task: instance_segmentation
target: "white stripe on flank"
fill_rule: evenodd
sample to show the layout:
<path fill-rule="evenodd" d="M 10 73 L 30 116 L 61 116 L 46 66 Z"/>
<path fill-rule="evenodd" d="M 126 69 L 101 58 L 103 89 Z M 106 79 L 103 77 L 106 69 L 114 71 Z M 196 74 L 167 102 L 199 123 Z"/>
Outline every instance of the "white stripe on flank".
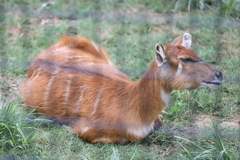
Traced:
<path fill-rule="evenodd" d="M 43 99 L 43 103 L 47 104 L 47 99 L 48 101 L 49 94 L 53 81 L 54 80 L 56 75 L 59 71 L 59 69 L 58 67 L 55 71 L 55 72 L 52 73 L 52 76 L 49 81 L 46 87 L 46 89 L 44 95 L 45 95 Z"/>
<path fill-rule="evenodd" d="M 67 58 L 71 59 L 69 58 L 78 58 L 87 57 L 85 56 L 70 56 Z"/>
<path fill-rule="evenodd" d="M 182 64 L 180 62 L 178 65 L 178 68 L 175 75 L 176 76 L 180 75 L 182 71 Z"/>
<path fill-rule="evenodd" d="M 36 69 L 38 70 L 34 70 L 34 72 L 30 78 L 30 79 L 33 78 L 32 80 L 34 80 L 38 77 L 40 72 L 42 69 L 40 68 Z M 38 74 L 35 73 L 36 71 L 37 73 Z M 36 75 L 36 76 L 33 75 L 37 74 Z"/>
<path fill-rule="evenodd" d="M 81 103 L 83 96 L 85 87 L 85 83 L 83 86 L 80 86 L 81 94 L 75 104 L 75 106 L 74 113 L 78 113 L 79 111 L 80 105 L 80 101 Z"/>
<path fill-rule="evenodd" d="M 77 58 L 81 59 L 90 58 L 87 56 L 70 56 L 67 58 L 71 59 L 69 58 Z"/>
<path fill-rule="evenodd" d="M 96 112 L 98 105 L 99 100 L 103 89 L 102 89 L 98 92 L 97 97 L 95 101 L 93 106 L 93 110 L 91 114 L 89 115 L 94 115 L 95 111 Z"/>
<path fill-rule="evenodd" d="M 39 75 L 41 71 L 41 68 L 40 68 L 36 70 L 35 69 L 32 75 L 27 81 L 27 83 L 28 83 L 32 84 L 32 83 Z M 26 84 L 28 85 L 30 84 Z M 36 72 L 37 72 L 37 73 L 36 74 Z"/>
<path fill-rule="evenodd" d="M 68 45 L 63 46 L 59 48 L 57 48 L 51 51 L 52 54 L 58 54 L 62 52 L 63 51 L 73 51 L 69 48 L 72 47 L 76 46 L 73 44 L 68 44 Z"/>
<path fill-rule="evenodd" d="M 69 51 L 69 45 L 65 45 L 67 46 L 63 46 L 54 50 L 52 50 L 53 55 L 54 54 L 57 54 L 62 53 L 60 52 L 64 50 Z"/>
<path fill-rule="evenodd" d="M 38 68 L 36 71 L 35 69 L 32 75 L 26 82 L 26 90 L 25 91 L 26 95 L 28 95 L 32 92 L 30 92 L 32 87 L 31 87 L 35 79 L 38 78 L 39 75 L 41 71 L 41 68 Z"/>
<path fill-rule="evenodd" d="M 69 75 L 68 78 L 70 78 L 66 81 L 67 83 L 65 91 L 65 94 L 63 96 L 63 101 L 64 99 L 63 105 L 66 105 L 68 100 L 70 89 L 71 85 L 70 87 L 73 75 Z"/>
<path fill-rule="evenodd" d="M 74 59 L 74 60 L 79 62 L 84 61 L 92 61 L 92 59 L 86 56 L 70 56 L 69 55 L 68 60 L 72 59 L 70 60 Z"/>

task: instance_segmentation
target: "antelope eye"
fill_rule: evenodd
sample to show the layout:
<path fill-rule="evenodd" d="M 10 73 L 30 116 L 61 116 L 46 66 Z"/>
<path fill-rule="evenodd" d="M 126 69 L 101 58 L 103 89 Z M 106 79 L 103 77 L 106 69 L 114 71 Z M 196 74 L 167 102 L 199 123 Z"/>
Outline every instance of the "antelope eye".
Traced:
<path fill-rule="evenodd" d="M 192 59 L 188 58 L 180 58 L 181 61 L 185 63 L 192 62 L 194 62 Z"/>

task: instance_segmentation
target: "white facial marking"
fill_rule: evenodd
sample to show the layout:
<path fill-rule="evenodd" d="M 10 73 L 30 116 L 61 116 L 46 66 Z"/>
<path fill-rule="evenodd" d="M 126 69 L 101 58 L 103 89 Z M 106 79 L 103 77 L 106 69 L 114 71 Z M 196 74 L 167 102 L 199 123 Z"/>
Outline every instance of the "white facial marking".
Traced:
<path fill-rule="evenodd" d="M 178 66 L 175 76 L 177 76 L 181 74 L 182 70 L 182 64 L 180 63 L 179 62 Z"/>
<path fill-rule="evenodd" d="M 168 104 L 170 97 L 170 93 L 166 93 L 162 88 L 160 91 L 161 100 L 162 99 L 166 106 L 167 103 Z"/>
<path fill-rule="evenodd" d="M 99 49 L 97 45 L 92 41 L 92 43 L 96 50 L 99 52 Z"/>
<path fill-rule="evenodd" d="M 191 46 L 192 41 L 191 38 L 192 36 L 188 33 L 184 33 L 183 35 L 182 44 L 181 45 L 189 49 Z"/>
<path fill-rule="evenodd" d="M 128 129 L 128 133 L 134 135 L 138 136 L 139 137 L 144 137 L 148 135 L 153 129 L 154 125 L 153 121 L 152 123 L 148 124 L 144 124 L 133 126 L 135 127 L 131 127 Z"/>
<path fill-rule="evenodd" d="M 91 114 L 89 115 L 94 115 L 95 111 L 96 112 L 98 105 L 99 100 L 103 89 L 102 89 L 98 92 L 97 97 L 95 101 L 93 106 L 93 110 Z"/>

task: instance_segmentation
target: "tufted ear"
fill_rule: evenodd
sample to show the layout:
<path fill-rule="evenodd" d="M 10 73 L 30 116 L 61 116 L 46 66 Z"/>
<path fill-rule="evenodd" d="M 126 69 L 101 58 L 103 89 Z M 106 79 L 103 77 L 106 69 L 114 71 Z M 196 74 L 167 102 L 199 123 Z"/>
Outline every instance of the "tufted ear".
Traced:
<path fill-rule="evenodd" d="M 184 33 L 184 34 L 176 38 L 172 43 L 172 44 L 179 45 L 185 46 L 184 47 L 189 49 L 191 47 L 192 41 L 192 36 L 188 33 Z"/>
<path fill-rule="evenodd" d="M 155 47 L 156 53 L 156 57 L 158 66 L 160 66 L 166 61 L 165 58 L 164 50 L 162 45 L 158 43 L 157 43 Z"/>

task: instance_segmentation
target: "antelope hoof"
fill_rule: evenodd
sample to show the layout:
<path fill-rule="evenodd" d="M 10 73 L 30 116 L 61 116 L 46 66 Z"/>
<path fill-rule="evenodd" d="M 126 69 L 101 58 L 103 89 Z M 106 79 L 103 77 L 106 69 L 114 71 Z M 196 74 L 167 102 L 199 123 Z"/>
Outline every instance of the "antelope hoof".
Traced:
<path fill-rule="evenodd" d="M 155 121 L 154 124 L 154 131 L 155 131 L 159 130 L 162 125 L 163 125 L 163 121 L 161 120 L 160 116 L 158 116 Z"/>

